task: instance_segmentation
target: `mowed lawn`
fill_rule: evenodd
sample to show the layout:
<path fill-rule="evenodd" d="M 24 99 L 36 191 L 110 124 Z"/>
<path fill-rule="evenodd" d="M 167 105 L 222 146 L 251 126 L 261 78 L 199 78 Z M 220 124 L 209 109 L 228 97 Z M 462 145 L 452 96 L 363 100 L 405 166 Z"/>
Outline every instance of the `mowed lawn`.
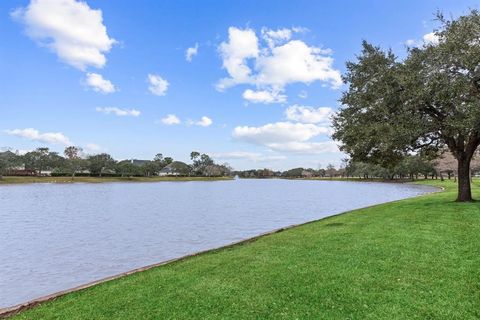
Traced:
<path fill-rule="evenodd" d="M 451 182 L 427 182 L 446 186 L 445 192 L 358 210 L 270 235 L 245 244 L 219 250 L 122 278 L 65 296 L 17 315 L 16 319 L 291 319 L 480 319 L 480 203 L 455 203 L 455 185 Z M 475 196 L 480 199 L 480 183 L 474 182 Z"/>

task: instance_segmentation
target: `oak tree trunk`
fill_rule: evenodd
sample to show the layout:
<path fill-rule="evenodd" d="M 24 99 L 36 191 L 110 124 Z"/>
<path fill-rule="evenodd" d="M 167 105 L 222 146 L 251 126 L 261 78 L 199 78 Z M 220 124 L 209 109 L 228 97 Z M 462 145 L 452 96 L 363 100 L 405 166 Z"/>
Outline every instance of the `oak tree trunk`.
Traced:
<path fill-rule="evenodd" d="M 458 191 L 457 202 L 468 202 L 473 201 L 471 190 L 470 171 L 470 165 L 471 157 L 467 156 L 461 156 L 457 158 L 458 162 Z"/>

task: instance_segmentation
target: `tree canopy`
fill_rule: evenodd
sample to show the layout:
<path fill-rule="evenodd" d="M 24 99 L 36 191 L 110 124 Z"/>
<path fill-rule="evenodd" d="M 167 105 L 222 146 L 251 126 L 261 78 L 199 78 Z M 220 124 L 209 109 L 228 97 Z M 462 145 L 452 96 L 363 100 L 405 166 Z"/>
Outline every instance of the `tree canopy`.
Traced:
<path fill-rule="evenodd" d="M 480 16 L 478 11 L 472 10 L 469 14 L 454 20 L 448 20 L 438 13 L 438 20 L 442 26 L 435 32 L 438 41 L 414 48 L 409 48 L 407 56 L 402 60 L 397 58 L 391 50 L 384 50 L 364 41 L 362 51 L 355 61 L 347 63 L 347 71 L 342 79 L 349 85 L 341 99 L 342 107 L 332 121 L 335 131 L 333 137 L 341 142 L 341 149 L 349 154 L 354 160 L 380 164 L 384 167 L 395 167 L 406 155 L 414 153 L 430 156 L 434 156 L 448 148 L 458 162 L 459 191 L 457 201 L 472 201 L 469 172 L 471 159 L 480 142 Z"/>

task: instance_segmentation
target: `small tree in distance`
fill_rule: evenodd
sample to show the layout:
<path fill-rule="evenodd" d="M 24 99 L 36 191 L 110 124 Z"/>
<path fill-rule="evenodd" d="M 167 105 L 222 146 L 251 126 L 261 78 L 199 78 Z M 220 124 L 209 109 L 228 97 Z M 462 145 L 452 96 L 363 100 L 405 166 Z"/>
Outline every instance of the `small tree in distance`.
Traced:
<path fill-rule="evenodd" d="M 338 171 L 334 168 L 336 167 L 332 164 L 328 164 L 326 169 L 325 171 L 328 176 L 332 179 L 336 173 Z"/>
<path fill-rule="evenodd" d="M 64 154 L 67 160 L 67 165 L 70 170 L 71 174 L 71 179 L 73 180 L 75 176 L 76 172 L 80 171 L 82 166 L 82 162 L 81 155 L 82 150 L 80 147 L 74 146 L 69 146 L 64 149 Z"/>

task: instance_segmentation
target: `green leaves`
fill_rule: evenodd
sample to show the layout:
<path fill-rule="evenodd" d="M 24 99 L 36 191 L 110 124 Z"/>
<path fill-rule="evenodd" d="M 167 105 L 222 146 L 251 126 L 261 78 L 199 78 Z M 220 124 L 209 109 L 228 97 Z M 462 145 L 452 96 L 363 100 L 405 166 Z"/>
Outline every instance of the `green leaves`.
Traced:
<path fill-rule="evenodd" d="M 422 153 L 431 157 L 448 148 L 458 161 L 459 191 L 458 201 L 471 201 L 469 170 L 470 161 L 480 142 L 480 16 L 478 11 L 472 10 L 470 14 L 451 21 L 444 19 L 441 13 L 437 16 L 443 27 L 434 33 L 438 40 L 410 50 L 405 60 L 399 62 L 391 51 L 386 52 L 364 41 L 362 51 L 355 62 L 347 62 L 347 71 L 343 78 L 350 86 L 343 95 L 341 101 L 344 106 L 333 119 L 334 133 L 333 138 L 342 142 L 341 149 L 349 154 L 353 161 L 361 161 L 380 165 L 389 169 L 395 167 L 408 153 Z"/>
<path fill-rule="evenodd" d="M 430 44 L 410 50 L 406 59 L 400 62 L 391 51 L 384 51 L 364 41 L 362 51 L 355 62 L 347 62 L 347 71 L 343 78 L 350 85 L 340 100 L 343 106 L 334 119 L 334 138 L 342 142 L 341 148 L 355 160 L 393 166 L 409 152 L 418 151 L 433 154 L 440 150 L 446 145 L 454 152 L 466 152 L 468 142 L 480 138 L 480 17 L 474 9 L 470 14 L 448 22 L 439 15 L 443 27 L 435 33 L 439 38 L 439 44 Z"/>

